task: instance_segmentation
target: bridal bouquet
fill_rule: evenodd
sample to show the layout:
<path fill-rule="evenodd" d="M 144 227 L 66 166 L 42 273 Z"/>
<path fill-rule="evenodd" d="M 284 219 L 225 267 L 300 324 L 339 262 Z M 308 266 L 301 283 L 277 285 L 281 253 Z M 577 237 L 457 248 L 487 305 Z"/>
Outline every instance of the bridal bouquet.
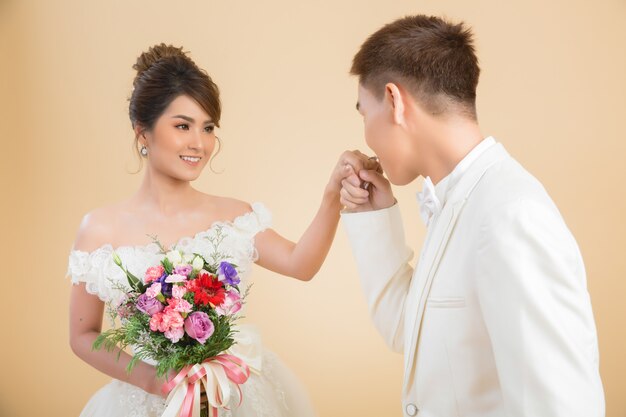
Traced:
<path fill-rule="evenodd" d="M 110 351 L 132 347 L 135 353 L 127 368 L 129 373 L 140 359 L 156 360 L 157 375 L 161 377 L 173 370 L 178 374 L 163 386 L 164 393 L 169 393 L 166 410 L 163 416 L 197 416 L 199 412 L 205 417 L 210 412 L 216 417 L 218 408 L 226 408 L 230 398 L 231 383 L 238 389 L 240 403 L 242 398 L 239 386 L 248 379 L 250 372 L 247 366 L 240 358 L 224 353 L 233 345 L 234 321 L 245 297 L 239 290 L 240 280 L 236 265 L 220 259 L 219 253 L 208 260 L 197 254 L 186 254 L 176 250 L 165 253 L 160 263 L 149 267 L 141 277 L 137 277 L 124 267 L 120 258 L 114 253 L 114 262 L 125 272 L 129 286 L 119 285 L 125 295 L 120 305 L 108 307 L 113 318 L 119 318 L 121 325 L 104 332 L 94 341 L 94 349 L 104 348 Z"/>

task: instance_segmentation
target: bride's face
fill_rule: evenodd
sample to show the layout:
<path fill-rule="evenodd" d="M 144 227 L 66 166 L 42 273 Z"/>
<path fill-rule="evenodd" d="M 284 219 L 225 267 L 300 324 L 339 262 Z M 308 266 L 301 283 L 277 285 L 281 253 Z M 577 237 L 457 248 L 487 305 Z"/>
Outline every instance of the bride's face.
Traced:
<path fill-rule="evenodd" d="M 197 179 L 210 158 L 215 147 L 215 126 L 210 117 L 195 100 L 186 95 L 182 95 L 173 100 L 156 122 L 152 130 L 143 132 L 141 143 L 147 147 L 148 153 L 147 157 L 150 168 L 170 177 L 183 181 L 192 181 Z"/>

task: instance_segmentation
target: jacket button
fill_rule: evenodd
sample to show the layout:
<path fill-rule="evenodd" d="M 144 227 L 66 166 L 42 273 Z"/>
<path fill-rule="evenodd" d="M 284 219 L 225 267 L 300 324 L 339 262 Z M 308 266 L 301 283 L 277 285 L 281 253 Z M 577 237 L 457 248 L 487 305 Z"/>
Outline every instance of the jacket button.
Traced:
<path fill-rule="evenodd" d="M 407 415 L 412 417 L 417 415 L 419 410 L 415 404 L 409 403 L 406 407 L 406 411 Z"/>

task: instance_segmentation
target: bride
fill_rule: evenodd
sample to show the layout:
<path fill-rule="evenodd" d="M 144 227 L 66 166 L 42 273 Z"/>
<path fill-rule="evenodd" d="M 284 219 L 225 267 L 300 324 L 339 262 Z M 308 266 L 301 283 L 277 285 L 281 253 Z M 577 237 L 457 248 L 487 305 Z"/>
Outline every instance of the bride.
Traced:
<path fill-rule="evenodd" d="M 127 200 L 94 210 L 83 217 L 69 261 L 68 273 L 73 283 L 70 301 L 70 344 L 75 354 L 92 366 L 113 378 L 112 382 L 100 389 L 88 402 L 80 415 L 85 417 L 160 416 L 164 409 L 165 399 L 160 391 L 165 379 L 157 378 L 154 364 L 140 362 L 129 375 L 125 369 L 131 358 L 128 354 L 92 349 L 93 342 L 100 333 L 105 304 L 120 300 L 119 283 L 124 283 L 125 275 L 113 262 L 114 251 L 130 271 L 139 276 L 149 266 L 157 264 L 160 248 L 146 236 L 155 235 L 166 248 L 202 253 L 204 243 L 218 228 L 225 237 L 223 243 L 245 278 L 253 262 L 277 273 L 306 281 L 316 274 L 328 252 L 336 230 L 340 210 L 339 195 L 342 179 L 350 168 L 359 169 L 368 164 L 367 159 L 348 152 L 342 155 L 326 187 L 318 213 L 297 243 L 290 242 L 272 230 L 270 212 L 260 203 L 249 204 L 235 199 L 205 194 L 193 188 L 190 182 L 198 178 L 213 153 L 216 143 L 215 128 L 219 126 L 221 107 L 217 85 L 180 48 L 159 44 L 141 54 L 133 68 L 137 71 L 129 108 L 137 148 L 147 167 L 140 188 Z M 306 394 L 293 375 L 274 354 L 262 348 L 258 336 L 248 326 L 240 326 L 236 347 L 257 353 L 252 364 L 257 372 L 242 386 L 244 400 L 240 407 L 221 412 L 220 416 L 307 417 L 315 414 Z"/>

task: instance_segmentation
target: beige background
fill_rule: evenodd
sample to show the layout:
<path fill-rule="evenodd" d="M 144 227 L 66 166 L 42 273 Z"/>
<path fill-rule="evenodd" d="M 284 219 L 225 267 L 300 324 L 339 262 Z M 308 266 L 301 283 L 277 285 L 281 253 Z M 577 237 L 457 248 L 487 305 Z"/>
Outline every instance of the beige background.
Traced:
<path fill-rule="evenodd" d="M 516 158 L 544 183 L 578 240 L 587 265 L 589 286 L 599 333 L 602 373 L 609 417 L 626 417 L 625 375 L 626 263 L 626 196 L 624 191 L 626 144 L 626 0 L 501 2 L 497 0 L 369 1 L 158 1 L 0 0 L 0 151 L 2 201 L 0 258 L 3 265 L 0 400 L 0 416 L 76 416 L 88 397 L 109 380 L 76 358 L 69 349 L 67 323 L 69 282 L 64 278 L 67 256 L 81 217 L 90 209 L 127 196 L 136 188 L 142 176 L 127 173 L 136 167 L 126 100 L 131 90 L 132 64 L 141 50 L 161 41 L 184 46 L 214 78 L 223 92 L 224 114 L 220 134 L 225 146 L 215 165 L 223 174 L 204 173 L 195 186 L 204 191 L 266 203 L 274 213 L 276 231 L 296 240 L 315 213 L 323 187 L 341 150 L 364 147 L 360 116 L 355 112 L 356 80 L 347 74 L 353 54 L 367 35 L 395 18 L 418 12 L 440 14 L 464 20 L 474 27 L 482 70 L 478 108 L 484 133 L 496 135 Z M 341 229 L 325 265 L 313 283 L 301 283 L 257 269 L 247 319 L 260 325 L 267 345 L 280 354 L 306 384 L 321 416 L 400 416 L 401 357 L 388 351 L 370 324 L 344 233 Z M 414 196 L 419 184 L 396 190 L 404 215 L 409 243 L 419 249 L 424 233 Z"/>

